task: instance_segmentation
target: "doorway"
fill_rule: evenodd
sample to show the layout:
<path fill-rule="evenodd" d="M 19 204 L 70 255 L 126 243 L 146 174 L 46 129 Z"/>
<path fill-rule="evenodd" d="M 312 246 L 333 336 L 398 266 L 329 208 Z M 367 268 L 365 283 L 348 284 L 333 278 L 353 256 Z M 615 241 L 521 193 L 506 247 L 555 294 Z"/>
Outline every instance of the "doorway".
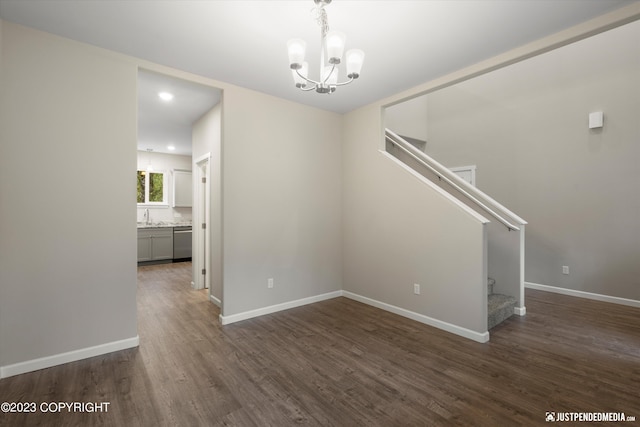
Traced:
<path fill-rule="evenodd" d="M 166 180 L 162 183 L 167 195 L 154 208 L 151 217 L 153 224 L 161 224 L 165 227 L 192 226 L 191 261 L 191 278 L 183 284 L 195 290 L 206 289 L 210 300 L 221 307 L 221 273 L 222 259 L 221 230 L 222 226 L 220 214 L 222 202 L 220 198 L 222 90 L 213 86 L 147 69 L 138 69 L 138 151 L 149 157 L 150 152 L 165 159 L 164 163 L 155 163 L 152 168 L 162 168 Z M 175 174 L 179 170 L 189 175 L 186 190 L 181 186 L 181 194 L 188 193 L 188 203 L 178 202 Z M 170 160 L 179 157 L 186 159 L 186 163 L 177 166 Z M 145 209 L 138 213 L 140 223 Z M 166 262 L 173 262 L 169 255 Z M 210 185 L 212 177 L 215 186 Z"/>

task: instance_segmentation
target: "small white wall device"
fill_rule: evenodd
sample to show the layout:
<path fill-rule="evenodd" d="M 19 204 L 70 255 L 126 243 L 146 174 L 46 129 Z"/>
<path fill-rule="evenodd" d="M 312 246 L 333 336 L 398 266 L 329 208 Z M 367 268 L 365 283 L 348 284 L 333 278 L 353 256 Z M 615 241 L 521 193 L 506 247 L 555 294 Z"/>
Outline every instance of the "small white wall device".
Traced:
<path fill-rule="evenodd" d="M 602 128 L 603 126 L 603 112 L 594 112 L 589 114 L 589 129 Z"/>

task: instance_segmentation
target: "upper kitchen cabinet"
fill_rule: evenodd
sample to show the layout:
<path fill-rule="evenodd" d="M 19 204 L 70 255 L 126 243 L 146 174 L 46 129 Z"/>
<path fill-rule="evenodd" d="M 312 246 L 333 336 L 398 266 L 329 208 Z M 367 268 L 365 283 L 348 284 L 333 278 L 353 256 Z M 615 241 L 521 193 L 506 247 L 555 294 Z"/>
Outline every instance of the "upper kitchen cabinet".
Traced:
<path fill-rule="evenodd" d="M 192 172 L 187 170 L 183 170 L 173 169 L 173 196 L 172 207 L 192 207 Z"/>

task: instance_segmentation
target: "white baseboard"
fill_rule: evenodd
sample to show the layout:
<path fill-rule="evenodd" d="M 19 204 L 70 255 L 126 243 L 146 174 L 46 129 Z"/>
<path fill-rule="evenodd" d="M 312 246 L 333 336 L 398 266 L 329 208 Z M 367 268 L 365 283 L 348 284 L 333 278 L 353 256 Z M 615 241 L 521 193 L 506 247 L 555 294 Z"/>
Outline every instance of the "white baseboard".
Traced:
<path fill-rule="evenodd" d="M 605 302 L 623 305 L 640 308 L 640 301 L 636 300 L 618 297 L 575 290 L 528 282 L 525 282 L 525 287 L 527 288 L 577 297 L 595 300 Z"/>
<path fill-rule="evenodd" d="M 226 316 L 221 315 L 219 316 L 221 324 L 225 325 L 256 317 L 281 311 L 301 306 L 342 296 L 343 291 L 335 291 L 329 293 L 287 302 L 266 307 Z"/>
<path fill-rule="evenodd" d="M 211 302 L 220 308 L 221 308 L 221 300 L 212 295 L 210 295 L 210 298 L 209 298 Z"/>
<path fill-rule="evenodd" d="M 374 307 L 414 320 L 419 322 L 481 343 L 485 343 L 489 341 L 489 331 L 482 333 L 474 331 L 446 322 L 436 319 L 395 306 L 355 294 L 347 291 L 343 291 L 343 296 Z"/>
<path fill-rule="evenodd" d="M 515 314 L 519 316 L 525 316 L 526 314 L 526 307 L 514 307 L 514 314 Z"/>
<path fill-rule="evenodd" d="M 489 342 L 489 332 L 480 333 L 417 313 L 365 297 L 346 291 L 337 291 L 329 293 L 257 309 L 228 316 L 219 315 L 221 325 L 226 325 L 244 320 L 293 308 L 342 296 L 358 301 L 363 303 L 437 328 L 481 343 Z"/>
<path fill-rule="evenodd" d="M 139 335 L 135 337 L 94 346 L 54 355 L 31 360 L 10 365 L 0 367 L 0 378 L 4 378 L 51 367 L 117 351 L 139 346 Z"/>

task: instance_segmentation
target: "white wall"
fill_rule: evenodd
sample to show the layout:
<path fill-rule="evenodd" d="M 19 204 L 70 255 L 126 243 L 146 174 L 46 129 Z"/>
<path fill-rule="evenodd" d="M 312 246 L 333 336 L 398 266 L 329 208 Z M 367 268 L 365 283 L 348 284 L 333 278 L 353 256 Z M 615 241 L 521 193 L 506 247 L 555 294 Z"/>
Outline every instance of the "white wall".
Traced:
<path fill-rule="evenodd" d="M 223 100 L 203 122 L 194 126 L 194 159 L 207 152 L 212 153 L 211 218 L 213 226 L 222 218 L 221 231 L 212 231 L 211 242 L 215 245 L 222 241 L 222 249 L 212 247 L 212 294 L 217 297 L 216 275 L 222 271 L 222 314 L 227 320 L 240 317 L 251 311 L 338 291 L 342 288 L 341 213 L 341 116 L 231 85 L 142 61 L 144 69 L 220 88 L 223 92 Z M 274 278 L 274 289 L 267 289 L 267 278 Z M 216 147 L 218 133 L 222 133 L 221 148 Z M 222 153 L 222 159 L 216 159 L 216 153 Z M 215 212 L 222 204 L 223 212 Z M 221 268 L 215 267 L 221 258 Z"/>
<path fill-rule="evenodd" d="M 613 28 L 638 16 L 639 8 L 629 7 L 458 71 L 418 86 L 345 115 L 343 164 L 344 168 L 343 202 L 344 222 L 344 289 L 374 299 L 433 317 L 458 315 L 451 293 L 443 288 L 438 278 L 455 277 L 459 269 L 476 268 L 466 248 L 473 247 L 472 241 L 466 243 L 464 239 L 473 239 L 473 234 L 458 233 L 458 228 L 447 226 L 452 219 L 444 206 L 421 206 L 430 197 L 429 192 L 407 186 L 396 172 L 375 156 L 376 149 L 384 147 L 381 118 L 383 108 L 469 79 L 496 70 L 607 29 Z M 632 250 L 632 255 L 620 253 L 620 249 L 607 245 L 614 255 L 607 259 L 612 271 L 619 265 L 623 266 L 622 277 L 631 278 L 628 273 L 635 271 L 635 286 L 625 288 L 637 296 L 637 271 L 629 268 L 638 258 L 636 249 L 638 244 L 636 194 L 627 189 L 622 191 L 629 204 L 614 206 L 629 213 L 616 229 L 628 228 L 628 235 L 616 234 L 616 239 L 610 240 Z M 410 285 L 418 280 L 426 280 L 429 286 L 435 286 L 434 298 L 427 301 L 410 295 Z M 614 108 L 621 117 L 628 117 L 638 111 L 638 96 L 629 96 L 627 101 Z M 577 212 L 562 224 L 566 229 L 574 229 L 585 217 Z M 451 322 L 459 325 L 482 321 L 476 312 L 471 312 L 465 320 L 457 318 Z M 465 293 L 453 293 L 460 295 L 462 307 L 466 307 L 477 287 L 470 286 Z M 593 135 L 582 144 L 604 151 L 599 135 Z M 613 173 L 619 178 L 630 178 L 637 168 L 626 163 L 626 170 Z M 490 151 L 491 157 L 506 158 L 510 155 L 503 150 Z M 446 239 L 459 240 L 458 248 L 465 248 L 461 255 Z M 619 47 L 605 45 L 591 51 L 601 53 Z M 601 62 L 597 68 L 605 67 L 609 54 L 595 57 Z M 427 150 L 434 139 L 433 129 L 429 123 Z M 562 116 L 547 117 L 553 123 L 568 119 Z M 634 93 L 640 87 L 622 84 L 626 90 Z M 474 106 L 467 103 L 457 103 L 461 111 Z M 539 99 L 534 91 L 528 100 L 532 105 Z M 569 90 L 565 95 L 577 97 L 585 94 Z M 485 127 L 498 133 L 504 128 L 494 125 Z M 637 163 L 637 151 L 626 152 Z M 544 159 L 550 154 L 542 150 L 538 154 Z M 419 228 L 426 218 L 430 220 L 424 229 Z M 613 283 L 609 292 L 622 289 Z M 476 163 L 457 160 L 455 165 Z M 602 226 L 599 231 L 603 237 L 608 229 Z M 553 185 L 563 185 L 557 175 Z M 623 133 L 625 140 L 630 135 L 628 127 Z M 609 225 L 618 218 L 608 215 Z M 608 202 L 617 189 L 602 201 Z M 619 147 L 613 139 L 609 148 Z M 444 306 L 430 305 L 441 300 Z M 430 253 L 437 247 L 443 248 L 440 252 Z M 586 119 L 586 112 L 581 112 L 579 118 Z M 506 199 L 499 193 L 496 198 L 500 201 Z M 477 128 L 471 127 L 465 131 L 473 133 Z M 537 141 L 530 141 L 531 147 L 537 147 Z M 431 120 L 431 101 L 427 117 Z M 629 56 L 637 59 L 637 50 Z M 592 208 L 600 203 L 592 199 Z M 521 213 L 516 204 L 513 211 Z M 440 224 L 440 230 L 430 229 Z M 474 280 L 472 274 L 464 280 Z M 508 167 L 519 167 L 507 162 Z M 414 206 L 407 200 L 416 200 Z M 545 173 L 538 168 L 538 175 Z M 603 211 L 599 207 L 596 216 Z M 621 111 L 622 104 L 628 108 Z M 508 123 L 512 116 L 502 122 Z M 525 220 L 531 220 L 523 213 Z"/>
<path fill-rule="evenodd" d="M 222 166 L 221 159 L 222 129 L 222 106 L 220 102 L 193 124 L 192 138 L 193 161 L 209 153 L 210 183 L 210 208 L 208 222 L 209 226 L 210 250 L 210 293 L 216 301 L 222 301 L 223 283 L 223 258 L 222 247 L 223 237 L 222 228 L 223 224 L 222 211 Z M 194 255 L 202 244 L 199 240 L 200 234 L 194 232 Z M 194 262 L 194 278 L 197 273 L 198 269 L 203 267 Z M 195 174 L 196 168 L 194 164 L 193 169 Z"/>
<path fill-rule="evenodd" d="M 382 141 L 381 104 L 375 103 L 346 115 L 344 120 L 343 147 L 343 216 L 344 290 L 386 304 L 456 326 L 458 333 L 464 333 L 463 329 L 473 331 L 472 337 L 479 340 L 487 332 L 486 291 L 486 261 L 483 257 L 486 241 L 484 225 L 430 186 L 425 184 L 377 151 Z M 421 284 L 421 295 L 413 295 L 413 284 Z"/>
<path fill-rule="evenodd" d="M 0 280 L 0 366 L 24 364 L 42 356 L 54 364 L 61 353 L 76 351 L 101 346 L 91 355 L 110 350 L 109 343 L 136 338 L 136 217 L 134 176 L 136 168 L 136 83 L 138 67 L 217 87 L 224 91 L 221 128 L 224 133 L 222 190 L 211 199 L 224 197 L 224 266 L 223 313 L 234 314 L 342 289 L 341 214 L 341 116 L 57 37 L 5 22 L 2 26 L 2 98 L 0 172 Z M 267 277 L 275 278 L 275 288 L 267 290 Z"/>
<path fill-rule="evenodd" d="M 520 231 L 513 231 L 495 218 L 488 212 L 484 210 L 474 201 L 468 198 L 466 194 L 457 190 L 444 180 L 440 180 L 438 175 L 434 173 L 419 162 L 401 150 L 398 145 L 394 145 L 387 141 L 385 147 L 386 151 L 415 171 L 420 174 L 479 214 L 484 216 L 491 221 L 487 226 L 488 270 L 488 276 L 496 281 L 493 289 L 495 293 L 512 296 L 518 299 L 518 308 L 523 308 L 524 299 L 521 276 L 521 239 L 524 225 L 521 225 L 519 220 L 512 218 L 508 215 L 503 216 L 516 227 L 520 228 Z M 431 216 L 425 218 L 425 222 L 431 222 Z"/>
<path fill-rule="evenodd" d="M 638 166 L 640 159 L 640 126 L 637 118 L 640 107 L 640 20 L 428 95 L 430 140 L 425 151 L 446 165 L 477 164 L 477 186 L 527 220 L 525 281 L 635 300 L 640 300 L 640 194 L 638 190 Z M 605 111 L 604 129 L 588 129 L 588 114 L 594 111 Z M 562 265 L 570 266 L 570 275 L 562 274 Z"/>
<path fill-rule="evenodd" d="M 2 72 L 0 106 L 0 331 L 0 364 L 3 376 L 34 368 L 33 360 L 99 346 L 105 351 L 137 344 L 135 189 L 134 185 L 136 138 L 136 66 L 107 52 L 4 22 L 2 26 Z M 69 356 L 86 357 L 86 352 Z"/>
<path fill-rule="evenodd" d="M 165 172 L 165 186 L 167 206 L 145 206 L 137 208 L 137 221 L 145 221 L 144 215 L 145 209 L 149 209 L 150 218 L 152 222 L 167 221 L 184 222 L 188 222 L 192 220 L 192 208 L 188 207 L 172 207 L 173 193 L 173 176 L 172 172 L 174 169 L 187 170 L 192 170 L 192 156 L 137 151 L 137 166 L 138 170 L 146 170 L 150 163 L 153 167 L 153 172 Z"/>
<path fill-rule="evenodd" d="M 341 204 L 342 173 L 341 168 L 341 116 L 237 87 L 231 87 L 223 93 L 223 126 L 224 272 L 223 315 L 228 316 L 268 306 L 336 291 L 342 289 Z M 267 278 L 274 278 L 274 289 L 267 289 Z"/>
<path fill-rule="evenodd" d="M 420 96 L 386 108 L 385 111 L 385 127 L 390 129 L 395 133 L 401 136 L 413 138 L 423 141 L 428 141 L 428 110 L 427 97 Z"/>

